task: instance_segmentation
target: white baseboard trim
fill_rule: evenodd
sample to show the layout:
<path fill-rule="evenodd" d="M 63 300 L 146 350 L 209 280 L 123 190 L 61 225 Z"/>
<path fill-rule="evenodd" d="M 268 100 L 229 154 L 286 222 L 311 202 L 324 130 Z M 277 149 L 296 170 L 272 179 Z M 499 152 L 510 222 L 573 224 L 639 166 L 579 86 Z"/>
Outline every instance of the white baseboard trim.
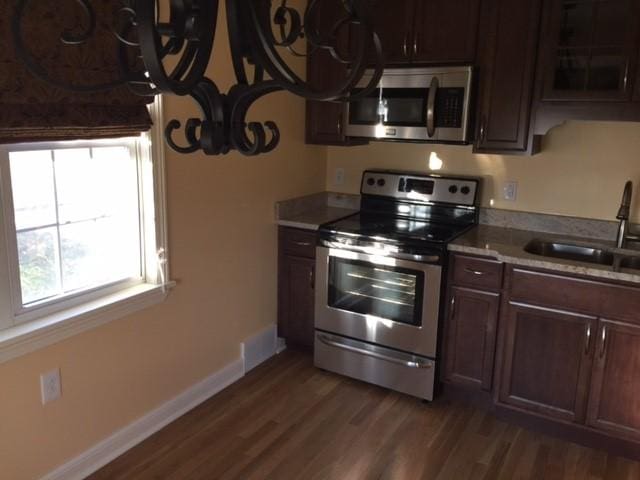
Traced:
<path fill-rule="evenodd" d="M 73 459 L 45 475 L 41 480 L 82 480 L 164 427 L 244 376 L 244 358 L 239 358 L 214 374 L 188 389 L 174 398 L 120 430 Z"/>
<path fill-rule="evenodd" d="M 241 346 L 241 350 L 244 361 L 244 370 L 245 374 L 273 356 L 278 353 L 278 345 L 277 328 L 275 324 L 268 327 L 264 330 L 244 341 Z"/>

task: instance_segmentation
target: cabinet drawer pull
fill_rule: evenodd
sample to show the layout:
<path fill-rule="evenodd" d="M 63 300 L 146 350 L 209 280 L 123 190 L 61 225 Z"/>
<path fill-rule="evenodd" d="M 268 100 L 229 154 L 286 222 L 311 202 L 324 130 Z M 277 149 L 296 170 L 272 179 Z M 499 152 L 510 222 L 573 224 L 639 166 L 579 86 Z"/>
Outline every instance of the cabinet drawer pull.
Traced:
<path fill-rule="evenodd" d="M 601 336 L 600 355 L 600 359 L 603 359 L 605 355 L 606 351 L 607 328 L 607 327 L 603 325 L 601 331 Z"/>
<path fill-rule="evenodd" d="M 312 246 L 312 243 L 308 242 L 305 242 L 295 241 L 294 244 L 301 247 L 308 247 Z"/>
<path fill-rule="evenodd" d="M 587 326 L 586 332 L 585 343 L 585 355 L 589 353 L 591 340 L 591 333 L 592 333 L 591 329 L 591 325 L 590 322 Z"/>
<path fill-rule="evenodd" d="M 472 269 L 470 268 L 465 268 L 465 272 L 471 274 L 478 276 L 483 276 L 487 273 L 482 271 Z"/>

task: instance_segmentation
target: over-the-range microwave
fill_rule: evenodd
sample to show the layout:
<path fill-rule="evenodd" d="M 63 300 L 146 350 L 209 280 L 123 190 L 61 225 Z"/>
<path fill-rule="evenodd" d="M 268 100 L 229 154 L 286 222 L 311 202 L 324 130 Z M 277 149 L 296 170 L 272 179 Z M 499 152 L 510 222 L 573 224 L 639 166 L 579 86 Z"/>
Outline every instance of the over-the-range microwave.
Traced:
<path fill-rule="evenodd" d="M 347 136 L 392 140 L 453 143 L 469 144 L 469 126 L 473 70 L 471 66 L 446 66 L 442 67 L 385 69 L 378 88 L 363 99 L 345 104 L 343 124 L 347 126 L 345 132 Z M 358 86 L 362 90 L 370 81 L 374 71 L 367 71 Z"/>

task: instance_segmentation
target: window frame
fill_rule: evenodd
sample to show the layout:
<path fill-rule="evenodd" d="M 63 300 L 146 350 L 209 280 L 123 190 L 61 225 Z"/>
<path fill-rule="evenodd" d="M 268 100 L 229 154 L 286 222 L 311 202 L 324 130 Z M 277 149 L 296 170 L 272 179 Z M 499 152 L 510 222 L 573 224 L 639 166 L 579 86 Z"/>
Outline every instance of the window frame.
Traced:
<path fill-rule="evenodd" d="M 9 162 L 9 152 L 31 150 L 65 148 L 84 148 L 90 146 L 123 145 L 123 139 L 87 141 L 83 140 L 68 142 L 40 142 L 5 145 L 0 146 L 0 198 L 2 209 L 0 229 L 4 230 L 5 250 L 0 262 L 7 264 L 10 305 L 6 312 L 0 309 L 0 315 L 8 318 L 0 318 L 0 332 L 67 311 L 81 310 L 81 306 L 100 303 L 100 298 L 121 298 L 119 294 L 128 290 L 139 292 L 141 287 L 159 286 L 165 289 L 169 277 L 168 264 L 166 256 L 167 248 L 165 165 L 162 132 L 162 100 L 159 96 L 149 108 L 154 125 L 151 131 L 133 140 L 126 140 L 131 153 L 136 155 L 137 164 L 140 241 L 140 275 L 46 299 L 24 306 L 22 300 L 19 261 Z"/>

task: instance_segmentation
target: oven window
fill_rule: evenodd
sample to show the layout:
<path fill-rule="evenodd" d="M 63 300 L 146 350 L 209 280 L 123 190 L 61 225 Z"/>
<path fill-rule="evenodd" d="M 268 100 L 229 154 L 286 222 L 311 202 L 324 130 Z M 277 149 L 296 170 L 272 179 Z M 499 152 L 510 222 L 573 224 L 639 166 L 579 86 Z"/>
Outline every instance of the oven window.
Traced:
<path fill-rule="evenodd" d="M 417 326 L 421 326 L 422 320 L 421 315 L 425 276 L 424 272 L 401 268 L 375 265 L 367 262 L 331 257 L 329 266 L 328 305 L 334 308 Z"/>

